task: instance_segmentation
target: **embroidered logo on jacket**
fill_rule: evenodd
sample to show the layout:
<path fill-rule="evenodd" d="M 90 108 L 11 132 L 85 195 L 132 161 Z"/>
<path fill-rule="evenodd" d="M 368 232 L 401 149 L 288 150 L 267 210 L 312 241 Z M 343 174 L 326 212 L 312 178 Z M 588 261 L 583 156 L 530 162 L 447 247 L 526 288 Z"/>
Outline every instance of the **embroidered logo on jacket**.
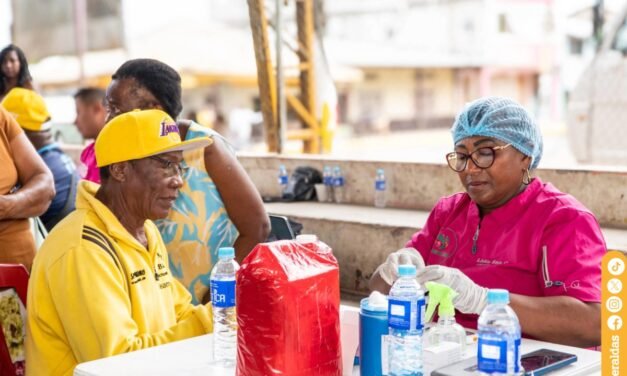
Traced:
<path fill-rule="evenodd" d="M 450 228 L 443 228 L 437 236 L 432 246 L 431 253 L 440 257 L 448 258 L 456 251 L 457 247 L 457 238 L 455 232 Z"/>

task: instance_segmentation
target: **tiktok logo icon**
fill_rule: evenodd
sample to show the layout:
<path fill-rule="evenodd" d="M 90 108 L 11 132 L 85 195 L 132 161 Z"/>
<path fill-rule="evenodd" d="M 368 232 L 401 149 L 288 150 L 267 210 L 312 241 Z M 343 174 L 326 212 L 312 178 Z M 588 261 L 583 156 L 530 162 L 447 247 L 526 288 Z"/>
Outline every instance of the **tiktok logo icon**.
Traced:
<path fill-rule="evenodd" d="M 612 258 L 608 264 L 608 269 L 609 273 L 615 276 L 619 276 L 620 275 L 624 272 L 625 268 L 625 264 L 623 260 L 619 258 Z"/>

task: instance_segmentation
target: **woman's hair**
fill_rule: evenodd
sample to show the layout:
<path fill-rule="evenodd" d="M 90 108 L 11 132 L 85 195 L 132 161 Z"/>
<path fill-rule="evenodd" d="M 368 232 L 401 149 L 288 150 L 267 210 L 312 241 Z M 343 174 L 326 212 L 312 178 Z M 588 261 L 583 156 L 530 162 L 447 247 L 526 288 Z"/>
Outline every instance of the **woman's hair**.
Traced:
<path fill-rule="evenodd" d="M 179 74 L 171 67 L 157 60 L 151 59 L 134 59 L 126 62 L 121 66 L 117 70 L 112 76 L 112 80 L 118 80 L 130 78 L 134 79 L 137 83 L 152 93 L 166 112 L 175 120 L 182 111 L 181 96 L 181 79 Z"/>
<path fill-rule="evenodd" d="M 6 47 L 0 51 L 0 66 L 10 51 L 15 51 L 19 61 L 20 65 L 20 69 L 18 74 L 17 87 L 25 87 L 26 84 L 32 81 L 32 78 L 28 67 L 28 63 L 24 53 L 20 48 L 12 44 L 11 44 Z M 5 86 L 5 78 L 4 74 L 0 68 L 0 94 L 5 92 L 7 88 Z"/>

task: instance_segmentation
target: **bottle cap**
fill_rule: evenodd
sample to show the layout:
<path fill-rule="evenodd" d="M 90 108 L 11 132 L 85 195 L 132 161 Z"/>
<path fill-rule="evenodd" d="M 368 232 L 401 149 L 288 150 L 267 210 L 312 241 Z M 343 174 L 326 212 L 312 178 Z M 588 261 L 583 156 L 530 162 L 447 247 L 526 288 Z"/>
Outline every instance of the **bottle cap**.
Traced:
<path fill-rule="evenodd" d="M 233 247 L 220 247 L 218 250 L 218 258 L 221 259 L 234 258 L 235 255 L 235 251 Z"/>
<path fill-rule="evenodd" d="M 377 169 L 377 174 L 384 174 L 384 169 L 380 168 Z"/>
<path fill-rule="evenodd" d="M 425 314 L 427 322 L 431 320 L 437 306 L 439 305 L 438 310 L 439 317 L 454 317 L 455 313 L 453 302 L 454 297 L 458 295 L 453 289 L 446 285 L 430 281 L 427 281 L 425 286 L 429 292 L 429 300 Z"/>
<path fill-rule="evenodd" d="M 317 242 L 318 239 L 316 235 L 314 234 L 301 234 L 296 236 L 296 240 L 297 242 L 302 244 L 309 243 L 313 243 Z"/>
<path fill-rule="evenodd" d="M 399 265 L 398 270 L 398 272 L 401 277 L 406 276 L 416 276 L 416 266 L 412 264 L 402 264 L 404 265 Z"/>
<path fill-rule="evenodd" d="M 487 296 L 487 300 L 488 304 L 494 303 L 499 304 L 508 304 L 509 302 L 509 294 L 508 290 L 502 289 L 489 289 L 488 292 Z"/>

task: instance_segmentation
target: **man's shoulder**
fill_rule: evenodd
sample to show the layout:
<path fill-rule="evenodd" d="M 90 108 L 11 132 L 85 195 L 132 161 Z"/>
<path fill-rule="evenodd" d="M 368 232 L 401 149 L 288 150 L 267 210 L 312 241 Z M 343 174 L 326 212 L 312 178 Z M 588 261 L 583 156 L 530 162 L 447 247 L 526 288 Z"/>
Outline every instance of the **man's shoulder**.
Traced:
<path fill-rule="evenodd" d="M 65 257 L 71 252 L 80 251 L 84 249 L 102 249 L 106 251 L 112 250 L 113 246 L 103 227 L 91 218 L 88 210 L 75 210 L 55 226 L 54 230 L 49 234 L 42 245 L 37 257 L 47 264 L 53 264 Z"/>

